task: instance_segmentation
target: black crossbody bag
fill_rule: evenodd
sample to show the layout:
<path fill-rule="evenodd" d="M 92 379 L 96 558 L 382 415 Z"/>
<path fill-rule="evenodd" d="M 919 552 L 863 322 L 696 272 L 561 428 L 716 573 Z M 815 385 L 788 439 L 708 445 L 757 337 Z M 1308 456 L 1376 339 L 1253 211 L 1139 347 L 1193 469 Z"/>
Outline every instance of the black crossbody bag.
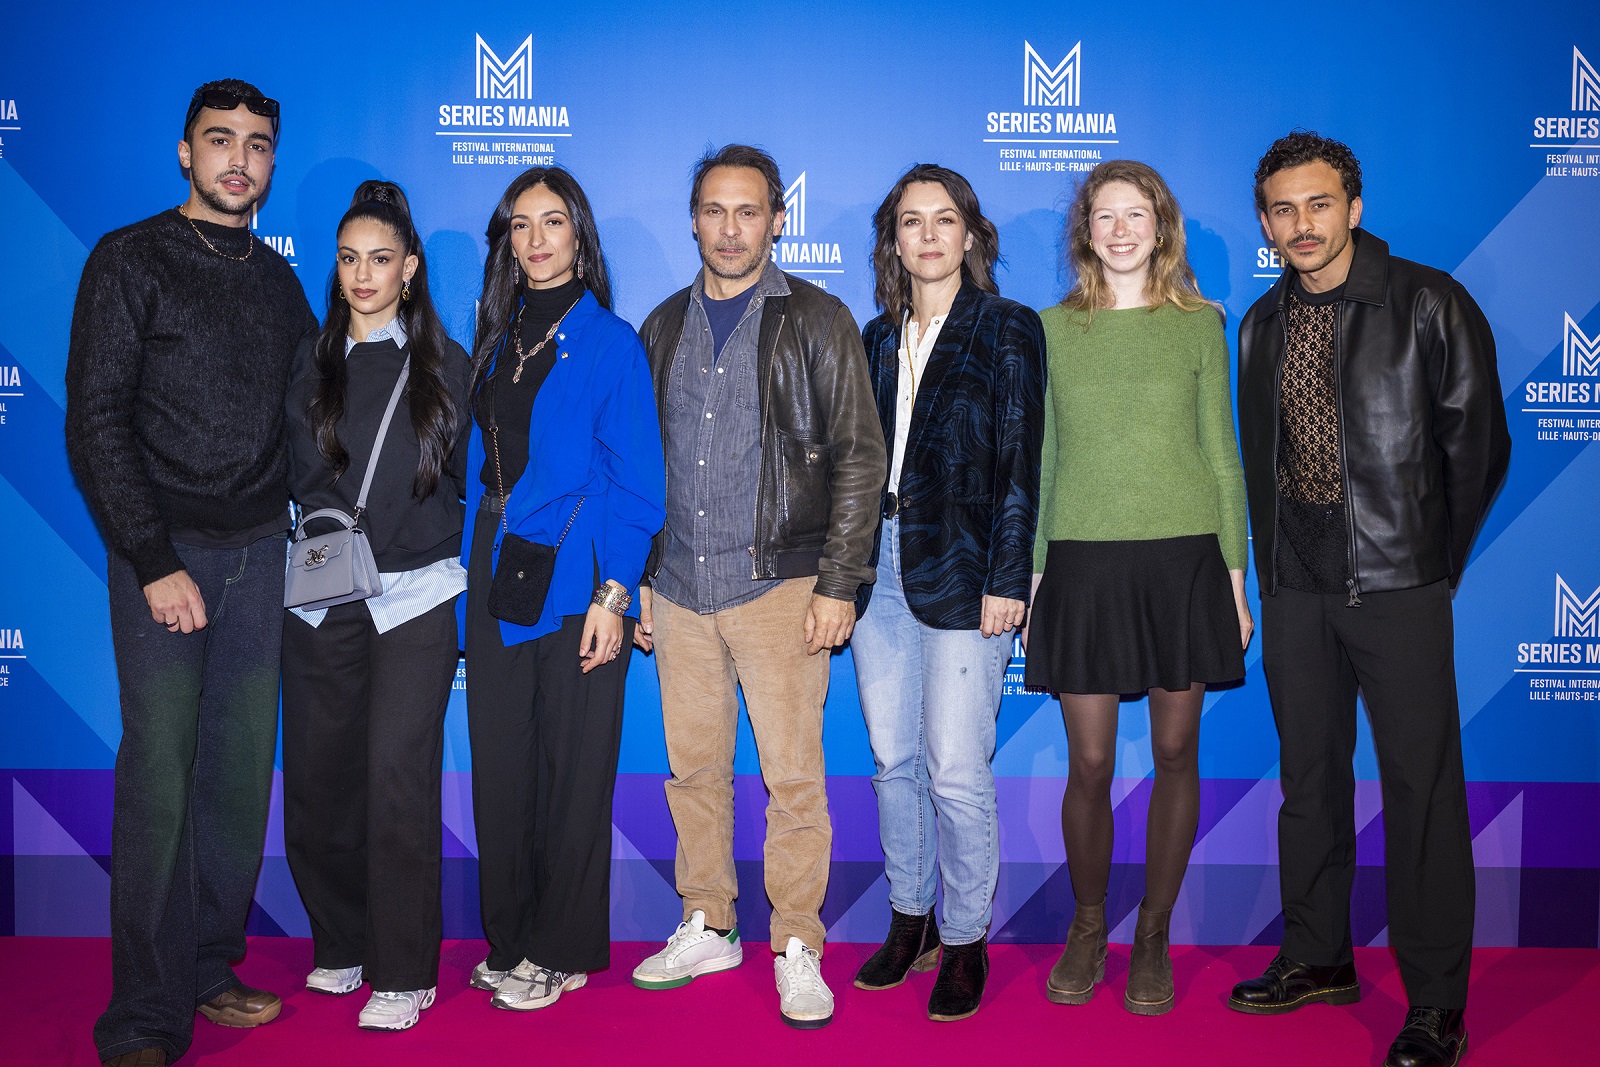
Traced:
<path fill-rule="evenodd" d="M 497 385 L 492 374 L 489 380 L 489 429 L 494 460 L 502 530 L 500 553 L 491 581 L 486 606 L 491 616 L 516 625 L 533 626 L 542 615 L 552 579 L 557 553 L 587 498 L 580 498 L 555 545 L 533 541 L 510 532 L 506 512 L 507 497 L 498 447 L 498 423 L 494 404 Z"/>

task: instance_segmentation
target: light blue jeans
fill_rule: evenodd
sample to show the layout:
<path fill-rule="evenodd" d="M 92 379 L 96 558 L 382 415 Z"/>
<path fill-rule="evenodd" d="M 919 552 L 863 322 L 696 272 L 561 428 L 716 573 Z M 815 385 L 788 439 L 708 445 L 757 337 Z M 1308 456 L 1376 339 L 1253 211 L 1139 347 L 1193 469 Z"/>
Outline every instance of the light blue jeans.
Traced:
<path fill-rule="evenodd" d="M 884 521 L 877 579 L 869 605 L 851 640 L 859 692 L 877 770 L 873 780 L 879 803 L 880 833 L 893 908 L 905 914 L 924 915 L 934 907 L 937 876 L 944 880 L 943 942 L 952 945 L 969 944 L 986 935 L 999 866 L 997 816 L 992 761 L 996 744 L 996 719 L 1012 643 L 1009 633 L 985 639 L 979 630 L 938 630 L 917 621 L 906 602 L 901 581 L 897 518 Z"/>

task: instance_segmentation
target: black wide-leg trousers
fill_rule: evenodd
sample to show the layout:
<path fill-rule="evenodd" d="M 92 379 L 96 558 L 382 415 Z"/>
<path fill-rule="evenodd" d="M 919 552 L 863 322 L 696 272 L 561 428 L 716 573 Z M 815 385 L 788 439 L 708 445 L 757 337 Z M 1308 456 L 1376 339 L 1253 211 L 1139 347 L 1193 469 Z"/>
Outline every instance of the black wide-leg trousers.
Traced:
<path fill-rule="evenodd" d="M 315 966 L 331 968 L 362 966 L 373 991 L 402 992 L 436 986 L 442 929 L 440 895 L 442 742 L 445 711 L 459 659 L 454 599 L 380 635 L 364 602 L 334 606 L 316 628 L 285 611 L 283 627 L 283 760 L 286 857 L 312 924 Z"/>
<path fill-rule="evenodd" d="M 1294 961 L 1323 967 L 1352 959 L 1349 909 L 1356 862 L 1353 755 L 1356 739 L 1356 696 L 1359 689 L 1368 711 L 1382 785 L 1389 935 L 1412 1006 L 1465 1007 L 1474 923 L 1475 883 L 1461 749 L 1451 599 L 1446 581 L 1414 589 L 1361 594 L 1361 607 L 1347 607 L 1347 594 L 1309 594 L 1286 589 L 1262 598 L 1263 664 L 1281 744 L 1281 778 L 1284 800 L 1279 816 L 1280 879 L 1285 925 L 1281 951 Z"/>
<path fill-rule="evenodd" d="M 482 513 L 476 526 L 470 564 L 466 634 L 468 716 L 473 768 L 473 805 L 479 855 L 480 909 L 492 970 L 509 970 L 525 958 L 538 965 L 569 972 L 602 970 L 609 965 L 609 906 L 612 804 L 620 746 L 625 679 L 630 657 L 633 620 L 625 620 L 622 650 L 617 658 L 583 675 L 579 653 L 585 615 L 566 616 L 559 631 L 508 648 L 486 606 L 498 514 Z"/>

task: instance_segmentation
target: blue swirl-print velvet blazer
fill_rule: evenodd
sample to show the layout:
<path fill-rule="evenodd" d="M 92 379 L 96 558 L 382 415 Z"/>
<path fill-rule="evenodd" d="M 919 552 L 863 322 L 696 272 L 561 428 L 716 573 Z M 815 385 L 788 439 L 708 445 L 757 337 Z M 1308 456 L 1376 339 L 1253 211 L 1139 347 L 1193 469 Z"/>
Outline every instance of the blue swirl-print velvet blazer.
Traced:
<path fill-rule="evenodd" d="M 1030 593 L 1033 544 L 1038 512 L 1046 366 L 1045 341 L 1040 317 L 1032 309 L 964 282 L 940 331 L 915 397 L 899 487 L 902 576 L 907 603 L 920 622 L 937 629 L 978 629 L 981 621 L 981 598 L 985 594 L 1027 601 Z M 894 442 L 901 323 L 881 314 L 862 330 L 885 442 Z"/>

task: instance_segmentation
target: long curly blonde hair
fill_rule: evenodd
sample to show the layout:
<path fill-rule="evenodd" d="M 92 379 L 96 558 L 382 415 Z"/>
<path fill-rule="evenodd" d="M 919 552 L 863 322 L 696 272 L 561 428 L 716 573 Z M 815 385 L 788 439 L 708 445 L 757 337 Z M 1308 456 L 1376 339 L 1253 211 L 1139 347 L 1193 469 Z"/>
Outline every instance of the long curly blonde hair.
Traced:
<path fill-rule="evenodd" d="M 1151 312 L 1168 303 L 1188 312 L 1209 305 L 1200 292 L 1193 269 L 1188 262 L 1183 214 L 1172 192 L 1157 171 L 1142 162 L 1118 159 L 1101 162 L 1084 178 L 1069 209 L 1062 239 L 1064 252 L 1075 282 L 1061 303 L 1067 309 L 1083 312 L 1086 326 L 1096 310 L 1111 309 L 1116 301 L 1090 243 L 1090 216 L 1096 195 L 1110 182 L 1124 182 L 1134 187 L 1151 202 L 1155 213 L 1158 246 L 1151 258 L 1144 292 Z"/>

